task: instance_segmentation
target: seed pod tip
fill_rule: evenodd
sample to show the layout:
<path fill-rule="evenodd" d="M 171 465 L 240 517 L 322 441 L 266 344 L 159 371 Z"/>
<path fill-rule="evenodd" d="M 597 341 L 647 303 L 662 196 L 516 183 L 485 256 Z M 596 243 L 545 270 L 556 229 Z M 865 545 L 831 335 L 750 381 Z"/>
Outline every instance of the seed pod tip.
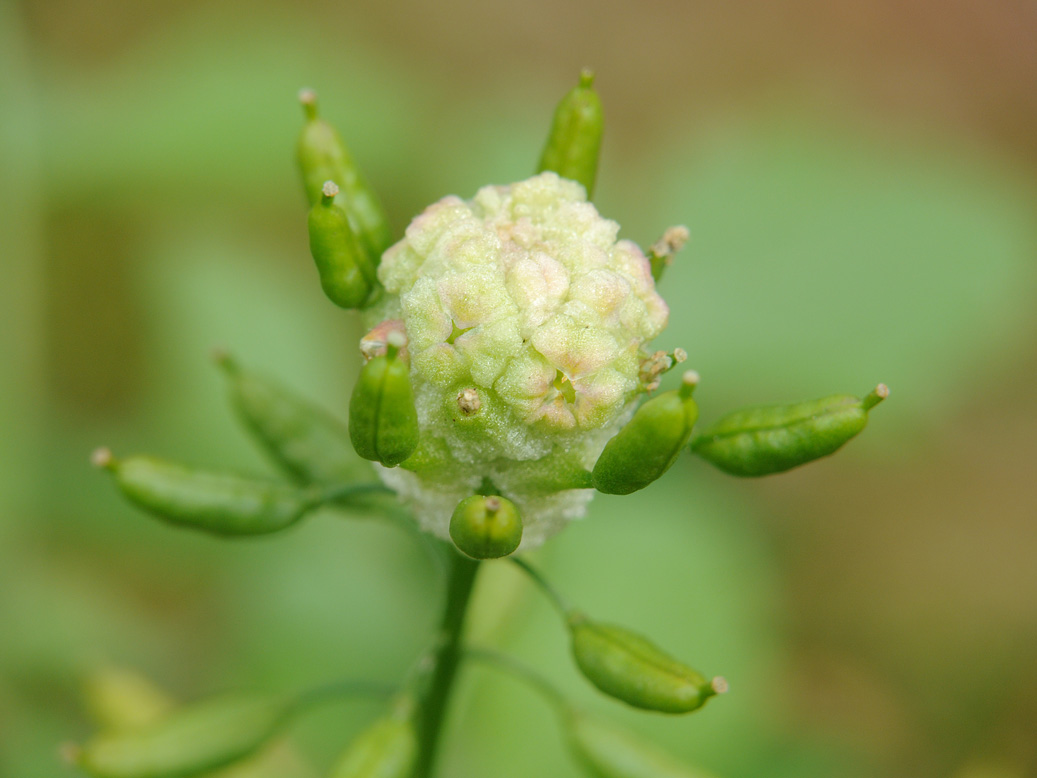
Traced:
<path fill-rule="evenodd" d="M 105 447 L 99 447 L 92 452 L 90 459 L 92 465 L 99 468 L 109 468 L 114 464 L 115 460 L 114 456 L 109 448 Z"/>
<path fill-rule="evenodd" d="M 210 355 L 213 362 L 219 367 L 231 372 L 236 371 L 238 366 L 233 358 L 227 350 L 221 346 L 217 346 L 211 349 Z"/>
<path fill-rule="evenodd" d="M 891 392 L 886 384 L 879 383 L 876 388 L 863 399 L 861 403 L 864 410 L 867 411 L 874 407 L 887 398 Z"/>
<path fill-rule="evenodd" d="M 729 689 L 729 685 L 726 679 L 721 676 L 716 676 L 711 680 L 710 685 L 713 691 L 718 695 L 727 693 Z"/>
<path fill-rule="evenodd" d="M 321 189 L 324 198 L 333 198 L 339 194 L 339 188 L 333 180 L 326 180 Z"/>
<path fill-rule="evenodd" d="M 82 748 L 79 744 L 72 742 L 64 742 L 59 745 L 58 752 L 60 759 L 66 764 L 70 766 L 76 765 L 80 760 L 82 752 Z"/>
<path fill-rule="evenodd" d="M 582 88 L 592 88 L 595 77 L 595 71 L 589 67 L 585 67 L 581 69 L 579 80 L 579 86 Z"/>
<path fill-rule="evenodd" d="M 302 88 L 298 94 L 298 98 L 308 119 L 315 119 L 317 116 L 317 96 L 315 91 L 310 88 Z"/>
<path fill-rule="evenodd" d="M 700 376 L 698 372 L 694 370 L 689 370 L 684 372 L 682 378 L 682 382 L 684 386 L 694 387 L 698 385 L 700 381 Z"/>
<path fill-rule="evenodd" d="M 401 332 L 397 330 L 394 330 L 389 332 L 386 337 L 386 341 L 389 346 L 393 346 L 397 349 L 401 349 L 406 345 L 407 341 L 406 336 Z"/>

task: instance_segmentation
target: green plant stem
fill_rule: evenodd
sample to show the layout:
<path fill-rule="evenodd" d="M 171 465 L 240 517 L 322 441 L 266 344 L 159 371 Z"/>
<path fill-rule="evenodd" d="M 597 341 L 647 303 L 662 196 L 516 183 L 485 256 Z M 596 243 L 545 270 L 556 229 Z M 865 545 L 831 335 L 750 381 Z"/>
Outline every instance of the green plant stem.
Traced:
<path fill-rule="evenodd" d="M 462 653 L 461 641 L 465 618 L 479 567 L 479 562 L 463 556 L 451 548 L 447 551 L 449 555 L 446 599 L 440 631 L 441 642 L 436 652 L 434 670 L 422 699 L 419 717 L 419 756 L 413 778 L 430 778 L 434 767 L 439 738 L 453 685 Z"/>
<path fill-rule="evenodd" d="M 295 707 L 297 711 L 307 710 L 312 707 L 344 698 L 360 696 L 389 697 L 399 690 L 393 685 L 371 681 L 349 679 L 341 681 L 330 682 L 326 684 L 306 690 L 298 696 Z"/>
<path fill-rule="evenodd" d="M 542 574 L 528 563 L 522 559 L 513 556 L 508 559 L 527 574 L 530 578 L 548 597 L 564 619 L 567 619 L 572 608 L 566 599 L 544 578 Z"/>
<path fill-rule="evenodd" d="M 559 712 L 564 713 L 570 709 L 569 704 L 559 690 L 541 674 L 526 664 L 508 655 L 495 651 L 479 648 L 475 648 L 466 650 L 465 657 L 503 670 L 535 690 Z"/>

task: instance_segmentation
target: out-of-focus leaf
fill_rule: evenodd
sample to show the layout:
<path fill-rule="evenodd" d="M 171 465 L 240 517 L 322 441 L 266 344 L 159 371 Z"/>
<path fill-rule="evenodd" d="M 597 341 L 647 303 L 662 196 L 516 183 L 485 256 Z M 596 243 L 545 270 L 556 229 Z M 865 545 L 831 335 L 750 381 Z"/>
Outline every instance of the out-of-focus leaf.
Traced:
<path fill-rule="evenodd" d="M 891 386 L 895 400 L 882 410 L 885 430 L 901 436 L 938 417 L 990 378 L 988 371 L 1005 370 L 1028 336 L 1034 321 L 1036 193 L 1019 175 L 974 149 L 936 142 L 930 137 L 870 136 L 860 128 L 821 126 L 807 119 L 783 120 L 748 117 L 703 136 L 687 135 L 653 166 L 666 175 L 654 201 L 661 226 L 676 221 L 690 225 L 692 239 L 662 284 L 673 313 L 666 339 L 687 348 L 690 362 L 704 377 L 698 397 L 706 419 L 741 404 L 793 401 L 836 391 L 864 392 L 880 380 Z"/>

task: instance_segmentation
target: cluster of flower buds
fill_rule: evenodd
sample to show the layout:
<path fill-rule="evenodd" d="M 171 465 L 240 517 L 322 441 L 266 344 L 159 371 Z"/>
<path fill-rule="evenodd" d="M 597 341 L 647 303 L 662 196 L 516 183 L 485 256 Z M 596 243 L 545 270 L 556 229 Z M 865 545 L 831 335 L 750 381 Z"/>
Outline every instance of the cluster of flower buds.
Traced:
<path fill-rule="evenodd" d="M 451 195 L 428 207 L 394 244 L 386 214 L 336 131 L 318 115 L 314 92 L 301 93 L 306 122 L 298 144 L 298 160 L 309 205 L 309 243 L 322 288 L 334 305 L 360 312 L 368 332 L 358 343 L 362 365 L 349 403 L 348 426 L 262 374 L 247 370 L 225 354 L 218 355 L 238 418 L 286 478 L 277 480 L 203 471 L 141 455 L 119 459 L 103 448 L 93 455 L 129 501 L 169 523 L 226 536 L 261 535 L 286 529 L 323 506 L 369 508 L 376 494 L 393 494 L 407 504 L 420 528 L 448 543 L 451 573 L 443 635 L 398 689 L 351 682 L 292 695 L 224 697 L 177 709 L 133 684 L 116 684 L 107 701 L 130 697 L 141 711 L 70 754 L 94 778 L 184 778 L 218 769 L 254 754 L 298 713 L 335 694 L 382 693 L 392 697 L 390 711 L 356 739 L 331 772 L 334 778 L 428 778 L 446 691 L 461 653 L 460 631 L 478 560 L 502 558 L 536 547 L 584 511 L 594 492 L 626 496 L 659 480 L 687 450 L 734 476 L 759 476 L 781 472 L 831 454 L 864 429 L 870 410 L 889 394 L 882 384 L 862 399 L 841 394 L 794 405 L 750 408 L 731 413 L 695 436 L 697 372 L 684 371 L 678 388 L 656 394 L 666 373 L 688 359 L 684 349 L 665 352 L 649 346 L 667 325 L 668 310 L 655 285 L 689 236 L 686 227 L 672 227 L 646 252 L 619 236 L 619 224 L 602 216 L 591 202 L 604 123 L 592 76 L 588 71 L 558 106 L 538 170 L 529 180 L 480 188 L 469 201 Z M 636 708 L 671 714 L 692 712 L 728 687 L 721 677 L 709 679 L 629 629 L 595 621 L 568 605 L 534 568 L 517 555 L 510 558 L 550 595 L 566 624 L 576 667 L 600 692 Z M 579 713 L 528 668 L 516 671 L 558 706 L 573 752 L 594 774 L 611 778 L 697 775 L 628 734 Z M 481 657 L 513 671 L 516 663 L 483 653 Z"/>

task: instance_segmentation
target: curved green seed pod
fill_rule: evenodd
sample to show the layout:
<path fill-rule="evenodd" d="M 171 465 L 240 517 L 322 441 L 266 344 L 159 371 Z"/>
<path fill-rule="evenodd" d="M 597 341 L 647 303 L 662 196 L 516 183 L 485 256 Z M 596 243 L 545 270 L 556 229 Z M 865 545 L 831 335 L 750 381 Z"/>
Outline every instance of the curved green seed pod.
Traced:
<path fill-rule="evenodd" d="M 351 309 L 361 308 L 368 299 L 377 282 L 376 269 L 367 252 L 355 236 L 345 211 L 334 203 L 334 199 L 340 190 L 333 181 L 329 180 L 323 186 L 321 199 L 311 208 L 308 219 L 308 228 L 311 253 L 318 269 L 322 289 L 331 301 L 342 308 Z"/>
<path fill-rule="evenodd" d="M 450 536 L 459 550 L 476 559 L 493 559 L 507 556 L 516 550 L 521 542 L 523 527 L 517 508 L 509 499 L 495 495 L 475 495 L 461 501 L 453 513 L 449 527 Z"/>
<path fill-rule="evenodd" d="M 103 667 L 92 671 L 84 681 L 84 699 L 91 718 L 104 730 L 132 730 L 155 722 L 169 714 L 175 706 L 171 698 L 147 678 L 137 673 L 115 667 Z"/>
<path fill-rule="evenodd" d="M 594 73 L 588 69 L 581 71 L 579 84 L 566 94 L 556 109 L 550 133 L 541 157 L 537 172 L 552 171 L 565 178 L 577 181 L 585 187 L 589 199 L 592 195 L 597 173 L 599 155 L 603 132 L 603 116 L 600 98 L 593 89 Z"/>
<path fill-rule="evenodd" d="M 569 615 L 573 655 L 582 674 L 601 691 L 634 707 L 666 713 L 688 713 L 700 707 L 711 697 L 727 690 L 726 682 L 719 677 L 709 681 L 696 671 L 669 656 L 647 639 L 622 627 L 594 622 L 578 612 Z"/>
<path fill-rule="evenodd" d="M 674 464 L 683 448 L 688 442 L 698 415 L 698 408 L 691 395 L 698 382 L 698 375 L 691 370 L 684 374 L 681 389 L 666 392 L 644 403 L 629 422 L 606 445 L 596 463 L 592 473 L 594 486 L 598 491 L 609 494 L 628 494 L 644 488 L 660 477 Z"/>
<path fill-rule="evenodd" d="M 349 410 L 349 432 L 354 448 L 362 458 L 379 462 L 387 467 L 395 467 L 409 457 L 417 447 L 419 436 L 418 420 L 409 375 L 409 367 L 398 351 L 405 345 L 405 338 L 398 332 L 389 334 L 386 354 L 372 358 L 362 369 L 352 394 Z"/>
<path fill-rule="evenodd" d="M 331 125 L 318 116 L 316 94 L 311 90 L 303 90 L 299 96 L 307 119 L 297 145 L 297 158 L 308 200 L 311 206 L 320 202 L 324 183 L 330 179 L 341 189 L 335 199 L 347 214 L 353 230 L 368 252 L 373 264 L 377 264 L 378 258 L 392 242 L 391 230 L 384 209 L 374 192 L 361 175 L 342 139 Z"/>
<path fill-rule="evenodd" d="M 299 484 L 336 484 L 354 482 L 369 467 L 358 458 L 351 444 L 346 426 L 335 418 L 266 376 L 243 368 L 224 352 L 214 355 L 227 378 L 231 403 L 242 423 L 274 461 Z"/>
<path fill-rule="evenodd" d="M 711 778 L 706 773 L 690 768 L 656 746 L 641 739 L 638 735 L 616 725 L 579 713 L 574 712 L 566 716 L 565 725 L 569 747 L 580 762 L 595 778 Z"/>
<path fill-rule="evenodd" d="M 307 512 L 321 504 L 319 495 L 276 482 L 246 478 L 230 474 L 198 471 L 151 457 L 139 456 L 118 460 L 106 449 L 99 449 L 93 456 L 94 463 L 109 470 L 122 494 L 137 506 L 165 521 L 220 535 L 256 535 L 279 531 L 295 523 Z"/>
<path fill-rule="evenodd" d="M 725 472 L 739 476 L 761 476 L 784 471 L 833 453 L 865 428 L 868 411 L 888 396 L 889 388 L 882 384 L 863 399 L 847 395 L 836 395 L 791 405 L 749 408 L 729 414 L 696 437 L 691 447 L 694 452 Z"/>
<path fill-rule="evenodd" d="M 409 778 L 416 763 L 418 752 L 418 741 L 410 715 L 393 714 L 377 721 L 358 736 L 339 760 L 331 772 L 331 778 Z"/>
<path fill-rule="evenodd" d="M 99 735 L 87 743 L 74 758 L 77 764 L 93 778 L 185 778 L 228 765 L 251 755 L 276 735 L 289 717 L 292 709 L 283 699 L 257 695 L 228 695 L 178 709 L 153 723 L 138 729 Z"/>

